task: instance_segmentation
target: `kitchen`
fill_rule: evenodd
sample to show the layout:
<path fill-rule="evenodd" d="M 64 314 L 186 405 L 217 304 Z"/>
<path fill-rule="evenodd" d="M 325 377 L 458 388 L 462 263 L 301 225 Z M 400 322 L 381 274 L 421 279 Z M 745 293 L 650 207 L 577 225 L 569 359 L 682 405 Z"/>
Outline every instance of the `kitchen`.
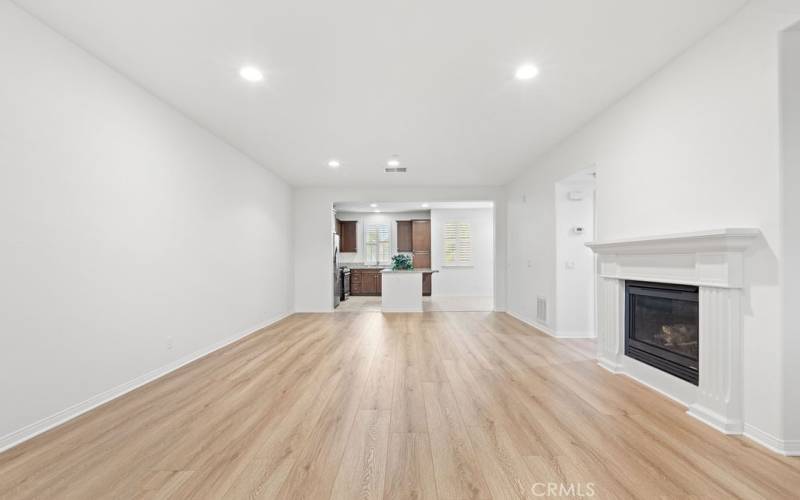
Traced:
<path fill-rule="evenodd" d="M 491 236 L 493 207 L 485 202 L 437 203 L 392 202 L 348 203 L 334 203 L 332 222 L 334 237 L 334 306 L 337 311 L 356 311 L 411 312 L 425 310 L 492 310 L 492 259 Z M 454 278 L 467 277 L 480 272 L 483 283 L 475 293 L 470 290 L 471 286 L 453 288 Z M 464 209 L 485 213 L 489 216 L 475 222 L 482 228 L 473 227 L 464 222 L 456 224 L 453 218 L 464 219 Z M 409 256 L 414 270 L 392 270 L 394 256 Z M 476 253 L 481 259 L 474 260 L 470 230 L 477 230 L 483 241 L 475 243 L 481 248 Z M 448 275 L 446 294 L 436 291 L 440 270 Z M 400 281 L 409 282 L 398 286 L 408 290 L 409 297 L 392 292 Z M 461 228 L 461 238 L 447 227 Z M 440 234 L 440 241 L 434 241 L 433 233 Z M 437 214 L 437 221 L 432 221 L 432 213 Z"/>

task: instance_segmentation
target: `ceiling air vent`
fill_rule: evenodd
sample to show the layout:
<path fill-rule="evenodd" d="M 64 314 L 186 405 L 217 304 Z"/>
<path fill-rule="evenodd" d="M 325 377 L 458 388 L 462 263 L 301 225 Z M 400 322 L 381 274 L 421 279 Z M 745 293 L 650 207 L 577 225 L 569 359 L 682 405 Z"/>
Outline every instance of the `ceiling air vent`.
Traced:
<path fill-rule="evenodd" d="M 407 167 L 385 167 L 384 170 L 385 173 L 406 173 L 407 171 Z"/>

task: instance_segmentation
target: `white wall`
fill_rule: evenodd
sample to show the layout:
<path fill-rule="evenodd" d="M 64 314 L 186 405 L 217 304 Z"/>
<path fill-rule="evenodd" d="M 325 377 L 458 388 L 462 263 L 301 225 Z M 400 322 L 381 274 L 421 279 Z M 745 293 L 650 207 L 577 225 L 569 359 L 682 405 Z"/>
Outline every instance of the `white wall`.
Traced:
<path fill-rule="evenodd" d="M 0 2 L 0 228 L 0 408 L 0 448 L 73 414 L 69 410 L 50 420 L 41 420 L 80 403 L 76 411 L 119 392 L 113 389 L 176 363 L 242 333 L 250 332 L 290 311 L 292 255 L 291 246 L 292 190 L 282 181 L 7 2 Z"/>
<path fill-rule="evenodd" d="M 488 297 L 493 295 L 493 279 L 494 267 L 493 208 L 477 208 L 473 209 L 431 209 L 431 256 L 432 268 L 440 271 L 432 276 L 432 296 L 455 296 Z M 448 221 L 468 222 L 471 226 L 473 263 L 468 267 L 444 267 L 443 228 Z"/>
<path fill-rule="evenodd" d="M 594 199 L 594 183 L 559 182 L 555 186 L 555 208 L 556 280 L 556 303 L 557 307 L 555 322 L 550 332 L 559 337 L 594 337 L 594 257 L 592 251 L 584 245 L 593 239 Z M 583 198 L 579 200 L 569 199 L 568 194 L 573 191 L 580 192 Z M 581 235 L 573 232 L 576 226 L 582 227 L 584 231 Z"/>
<path fill-rule="evenodd" d="M 348 201 L 355 202 L 419 202 L 458 201 L 493 201 L 496 207 L 494 276 L 495 306 L 497 310 L 505 310 L 505 248 L 506 242 L 505 225 L 506 219 L 504 189 L 499 187 L 466 187 L 456 188 L 434 187 L 402 188 L 334 188 L 308 187 L 294 190 L 294 209 L 295 225 L 304 229 L 295 231 L 295 279 L 294 284 L 295 310 L 299 312 L 325 312 L 333 310 L 332 301 L 332 274 L 329 269 L 332 258 L 331 231 L 331 208 L 334 202 Z"/>
<path fill-rule="evenodd" d="M 781 103 L 782 203 L 783 240 L 781 276 L 784 294 L 782 308 L 784 332 L 783 366 L 784 372 L 785 422 L 785 439 L 794 441 L 795 448 L 800 454 L 800 370 L 797 365 L 800 358 L 800 324 L 796 311 L 800 301 L 800 26 L 796 25 L 793 29 L 781 34 Z"/>
<path fill-rule="evenodd" d="M 598 239 L 608 239 L 727 227 L 759 227 L 764 236 L 747 257 L 746 295 L 744 299 L 745 405 L 747 432 L 752 435 L 783 437 L 783 382 L 778 253 L 780 246 L 780 227 L 778 139 L 778 31 L 800 17 L 800 6 L 797 2 L 753 1 L 729 21 L 536 162 L 508 187 L 508 234 L 509 242 L 508 309 L 523 317 L 535 318 L 535 297 L 540 294 L 555 298 L 555 274 L 553 182 L 595 163 L 597 172 Z"/>
<path fill-rule="evenodd" d="M 364 233 L 366 224 L 378 224 L 382 223 L 389 224 L 391 232 L 391 237 L 390 246 L 392 255 L 398 254 L 397 247 L 397 226 L 396 222 L 400 220 L 423 219 L 430 219 L 430 211 L 421 211 L 417 212 L 393 212 L 371 213 L 337 212 L 337 219 L 345 221 L 357 221 L 357 252 L 340 252 L 340 261 L 342 264 L 349 263 L 364 263 L 364 248 L 363 244 L 365 235 Z"/>

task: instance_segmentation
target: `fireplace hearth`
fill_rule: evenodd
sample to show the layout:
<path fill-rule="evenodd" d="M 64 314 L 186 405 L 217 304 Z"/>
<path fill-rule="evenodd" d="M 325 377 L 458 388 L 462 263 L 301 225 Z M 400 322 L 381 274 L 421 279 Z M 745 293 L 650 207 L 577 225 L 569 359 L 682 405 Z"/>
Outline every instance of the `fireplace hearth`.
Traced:
<path fill-rule="evenodd" d="M 625 352 L 627 356 L 683 379 L 698 386 L 699 372 L 699 290 L 697 286 L 679 285 L 633 281 L 625 281 Z"/>

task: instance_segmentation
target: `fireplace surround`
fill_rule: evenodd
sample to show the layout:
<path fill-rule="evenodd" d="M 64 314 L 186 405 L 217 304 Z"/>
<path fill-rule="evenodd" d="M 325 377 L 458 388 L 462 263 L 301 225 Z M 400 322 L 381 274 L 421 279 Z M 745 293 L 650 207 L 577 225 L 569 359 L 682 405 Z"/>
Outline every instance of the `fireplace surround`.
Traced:
<path fill-rule="evenodd" d="M 587 244 L 597 255 L 597 356 L 599 364 L 610 371 L 628 375 L 687 406 L 688 414 L 725 433 L 738 434 L 743 431 L 742 398 L 742 308 L 744 253 L 761 233 L 757 228 L 725 228 L 699 232 L 595 242 Z M 626 348 L 626 283 L 643 282 L 650 285 L 687 287 L 688 292 L 697 289 L 697 383 L 642 362 Z M 652 338 L 659 332 L 650 332 L 652 343 L 687 343 L 683 337 L 692 335 L 687 315 L 680 315 L 678 320 L 661 326 L 672 327 L 674 331 L 664 333 L 672 340 Z"/>

